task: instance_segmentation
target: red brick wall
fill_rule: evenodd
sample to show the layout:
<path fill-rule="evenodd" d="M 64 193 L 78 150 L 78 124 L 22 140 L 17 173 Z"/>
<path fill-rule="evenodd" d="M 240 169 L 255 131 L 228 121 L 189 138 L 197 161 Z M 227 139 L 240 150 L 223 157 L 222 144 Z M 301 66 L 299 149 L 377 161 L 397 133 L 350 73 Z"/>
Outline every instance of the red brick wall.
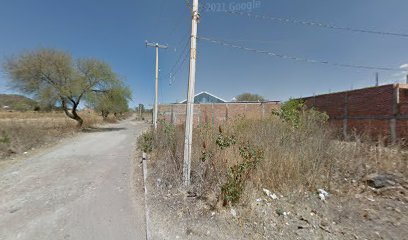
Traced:
<path fill-rule="evenodd" d="M 210 104 L 194 104 L 194 125 L 205 123 L 215 124 L 239 117 L 243 117 L 255 119 L 260 119 L 271 114 L 273 110 L 279 108 L 279 103 L 275 102 L 267 102 L 263 103 L 232 103 Z M 171 104 L 169 105 L 159 105 L 159 119 L 164 119 L 165 121 L 172 122 L 178 125 L 185 123 L 185 118 L 186 104 Z"/>
<path fill-rule="evenodd" d="M 307 106 L 316 108 L 328 114 L 332 122 L 337 122 L 333 124 L 342 130 L 345 125 L 347 133 L 355 132 L 361 134 L 367 134 L 375 138 L 379 136 L 386 137 L 393 137 L 393 130 L 396 138 L 406 138 L 408 135 L 408 84 L 400 84 L 398 85 L 388 85 L 355 90 L 304 98 Z M 396 121 L 395 128 L 392 121 Z"/>
<path fill-rule="evenodd" d="M 349 134 L 355 132 L 361 134 L 367 134 L 375 139 L 379 137 L 404 138 L 408 139 L 408 84 L 401 84 L 397 85 L 390 85 L 368 88 L 304 98 L 307 106 L 311 107 L 315 107 L 319 110 L 327 113 L 330 118 L 331 126 L 339 129 L 339 132 Z M 210 123 L 214 124 L 235 118 L 239 116 L 250 118 L 260 118 L 265 117 L 271 114 L 273 109 L 279 108 L 279 104 L 274 102 L 266 103 L 236 103 L 214 104 L 196 104 L 194 114 L 194 124 Z M 171 105 L 159 105 L 159 118 L 172 122 L 178 125 L 185 123 L 185 116 L 186 104 L 173 104 Z M 394 128 L 392 122 L 396 122 Z M 346 129 L 342 128 L 346 125 Z"/>
<path fill-rule="evenodd" d="M 400 84 L 399 95 L 399 113 L 402 115 L 408 115 L 408 84 Z"/>

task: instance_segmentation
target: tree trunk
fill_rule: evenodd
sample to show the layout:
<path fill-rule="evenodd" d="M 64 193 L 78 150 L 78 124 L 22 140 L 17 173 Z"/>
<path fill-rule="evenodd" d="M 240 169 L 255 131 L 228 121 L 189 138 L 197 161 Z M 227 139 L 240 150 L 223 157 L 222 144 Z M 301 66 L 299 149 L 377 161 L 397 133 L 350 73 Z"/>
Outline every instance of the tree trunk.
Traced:
<path fill-rule="evenodd" d="M 102 111 L 102 115 L 105 120 L 108 118 L 109 114 L 109 112 L 107 111 Z"/>
<path fill-rule="evenodd" d="M 77 125 L 78 128 L 82 128 L 83 124 L 83 122 L 84 122 L 82 118 L 78 115 L 76 109 L 77 111 L 78 104 L 75 104 L 72 110 L 72 113 L 74 117 L 73 119 L 77 121 L 78 124 Z"/>
<path fill-rule="evenodd" d="M 83 119 L 77 114 L 77 109 L 78 105 L 77 103 L 73 104 L 73 109 L 72 107 L 71 113 L 66 104 L 66 100 L 65 99 L 61 99 L 62 107 L 66 115 L 70 118 L 77 121 L 77 126 L 78 128 L 82 128 L 83 123 Z"/>

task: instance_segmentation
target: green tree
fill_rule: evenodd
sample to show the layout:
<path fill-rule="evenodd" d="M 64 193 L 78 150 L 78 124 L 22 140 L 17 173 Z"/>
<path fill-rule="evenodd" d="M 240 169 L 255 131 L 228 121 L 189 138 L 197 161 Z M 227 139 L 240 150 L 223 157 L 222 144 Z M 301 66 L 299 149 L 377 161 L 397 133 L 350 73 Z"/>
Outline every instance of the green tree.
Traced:
<path fill-rule="evenodd" d="M 128 103 L 131 98 L 131 91 L 126 87 L 121 85 L 117 85 L 108 90 L 104 91 L 95 91 L 87 95 L 87 100 L 90 106 L 94 108 L 94 110 L 100 113 L 104 118 L 108 117 L 111 112 L 116 116 L 117 114 L 121 114 L 128 111 L 129 109 Z"/>
<path fill-rule="evenodd" d="M 327 114 L 316 110 L 313 108 L 307 108 L 304 101 L 299 99 L 291 99 L 286 102 L 282 104 L 279 110 L 273 111 L 273 114 L 280 117 L 284 121 L 288 123 L 295 128 L 298 128 L 308 122 L 323 123 L 327 122 L 329 118 Z"/>
<path fill-rule="evenodd" d="M 263 102 L 267 100 L 263 97 L 257 94 L 248 93 L 244 93 L 235 97 L 237 102 Z"/>
<path fill-rule="evenodd" d="M 139 104 L 137 108 L 136 106 L 136 109 L 135 109 L 137 113 L 139 113 L 140 118 L 143 118 L 143 114 L 145 111 L 145 109 L 144 104 Z"/>
<path fill-rule="evenodd" d="M 105 92 L 111 90 L 113 86 L 117 85 L 120 81 L 109 65 L 99 60 L 90 58 L 86 59 L 73 59 L 71 55 L 63 51 L 44 48 L 27 52 L 7 60 L 4 65 L 4 70 L 8 75 L 14 87 L 24 93 L 34 95 L 39 101 L 48 105 L 53 104 L 60 104 L 65 113 L 68 117 L 77 121 L 80 128 L 83 123 L 83 119 L 79 116 L 77 111 L 80 103 L 89 94 L 96 91 Z"/>

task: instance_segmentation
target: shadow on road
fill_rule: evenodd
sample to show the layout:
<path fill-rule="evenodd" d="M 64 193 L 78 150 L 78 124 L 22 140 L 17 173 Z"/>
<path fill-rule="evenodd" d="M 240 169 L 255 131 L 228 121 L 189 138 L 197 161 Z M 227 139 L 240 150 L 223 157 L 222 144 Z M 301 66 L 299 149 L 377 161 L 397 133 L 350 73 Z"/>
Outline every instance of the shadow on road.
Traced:
<path fill-rule="evenodd" d="M 119 131 L 126 130 L 126 128 L 94 128 L 90 127 L 92 128 L 87 128 L 82 130 L 82 132 L 89 133 L 104 132 L 108 132 Z"/>

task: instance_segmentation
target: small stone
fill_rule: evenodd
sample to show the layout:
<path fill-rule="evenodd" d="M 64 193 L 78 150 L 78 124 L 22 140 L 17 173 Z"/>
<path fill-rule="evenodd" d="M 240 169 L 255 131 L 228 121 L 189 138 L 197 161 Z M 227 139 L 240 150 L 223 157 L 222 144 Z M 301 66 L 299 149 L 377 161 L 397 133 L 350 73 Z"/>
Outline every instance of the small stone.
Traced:
<path fill-rule="evenodd" d="M 285 211 L 283 209 L 279 208 L 278 207 L 275 211 L 276 214 L 280 216 L 284 215 L 285 213 Z"/>
<path fill-rule="evenodd" d="M 394 175 L 390 174 L 381 174 L 375 173 L 367 176 L 362 180 L 367 183 L 367 185 L 376 189 L 382 188 L 390 186 L 395 186 L 396 184 L 396 178 Z"/>
<path fill-rule="evenodd" d="M 14 213 L 20 210 L 22 208 L 15 208 L 13 209 L 12 209 L 8 212 L 10 213 Z"/>
<path fill-rule="evenodd" d="M 230 211 L 233 216 L 233 217 L 237 217 L 237 213 L 236 210 L 231 208 L 231 211 Z"/>
<path fill-rule="evenodd" d="M 276 194 L 271 192 L 271 191 L 267 189 L 263 189 L 263 191 L 266 195 L 274 200 L 277 200 L 278 198 Z"/>
<path fill-rule="evenodd" d="M 372 202 L 376 202 L 374 201 L 376 200 L 371 197 L 366 197 L 366 199 Z"/>
<path fill-rule="evenodd" d="M 325 227 L 329 225 L 329 221 L 328 223 L 327 219 L 323 219 L 325 220 L 322 220 L 320 224 L 322 224 L 320 225 Z"/>
<path fill-rule="evenodd" d="M 329 198 L 329 193 L 323 189 L 318 189 L 318 193 L 319 197 L 322 201 L 325 201 L 328 196 Z"/>
<path fill-rule="evenodd" d="M 187 236 L 188 235 L 192 235 L 193 233 L 192 229 L 188 228 L 186 231 Z"/>

